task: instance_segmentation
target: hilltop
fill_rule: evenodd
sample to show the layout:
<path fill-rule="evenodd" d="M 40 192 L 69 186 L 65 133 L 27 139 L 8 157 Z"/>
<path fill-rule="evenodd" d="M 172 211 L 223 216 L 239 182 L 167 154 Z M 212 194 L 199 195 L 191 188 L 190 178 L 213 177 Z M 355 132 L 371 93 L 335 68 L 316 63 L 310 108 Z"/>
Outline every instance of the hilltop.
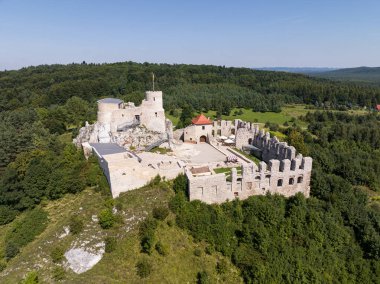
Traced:
<path fill-rule="evenodd" d="M 321 78 L 325 78 L 333 80 L 348 81 L 360 83 L 372 84 L 376 85 L 380 85 L 380 67 L 357 67 L 355 68 L 347 68 L 329 71 L 328 72 L 308 73 L 309 75 Z"/>

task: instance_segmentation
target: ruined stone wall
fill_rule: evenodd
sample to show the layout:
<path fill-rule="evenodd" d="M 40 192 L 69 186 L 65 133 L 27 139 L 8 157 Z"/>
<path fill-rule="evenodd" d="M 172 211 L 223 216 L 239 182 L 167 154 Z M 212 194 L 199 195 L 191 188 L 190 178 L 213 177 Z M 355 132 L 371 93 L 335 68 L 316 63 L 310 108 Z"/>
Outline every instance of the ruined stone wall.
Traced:
<path fill-rule="evenodd" d="M 269 164 L 261 161 L 258 167 L 253 163 L 243 166 L 241 175 L 237 174 L 236 169 L 232 169 L 232 181 L 228 183 L 224 174 L 216 174 L 209 176 L 193 176 L 190 171 L 186 172 L 189 183 L 189 192 L 190 200 L 200 200 L 208 204 L 217 203 L 221 203 L 235 198 L 244 199 L 254 195 L 265 195 L 268 191 L 272 194 L 280 194 L 287 197 L 292 196 L 299 192 L 309 198 L 310 192 L 310 184 L 312 161 L 311 157 L 303 157 L 300 155 L 292 161 L 286 159 L 282 161 L 276 160 L 270 160 Z"/>
<path fill-rule="evenodd" d="M 231 135 L 235 135 L 237 126 L 240 120 L 236 119 L 232 121 L 226 120 L 217 120 L 213 122 L 213 136 L 225 136 L 227 137 Z"/>
<path fill-rule="evenodd" d="M 300 192 L 309 198 L 310 192 L 310 182 L 312 166 L 312 158 L 308 157 L 304 157 L 300 154 L 296 155 L 296 149 L 285 142 L 281 142 L 275 137 L 271 138 L 269 133 L 259 129 L 257 124 L 248 123 L 239 121 L 237 125 L 236 136 L 236 147 L 239 149 L 250 145 L 261 150 L 262 161 L 258 165 L 251 163 L 243 166 L 241 175 L 237 175 L 236 169 L 232 169 L 232 182 L 227 182 L 224 174 L 220 174 L 203 177 L 194 176 L 188 173 L 190 200 L 198 199 L 208 203 L 221 203 L 235 198 L 244 199 L 254 195 L 263 195 L 269 192 L 272 194 L 280 194 L 288 197 Z"/>
<path fill-rule="evenodd" d="M 109 132 L 115 133 L 121 125 L 132 124 L 138 121 L 149 130 L 164 133 L 166 129 L 165 115 L 163 107 L 163 103 L 162 92 L 158 91 L 155 92 L 149 91 L 146 94 L 146 98 L 142 101 L 141 105 L 137 107 L 132 103 L 123 103 L 117 104 L 103 103 L 99 100 L 98 107 L 98 122 L 106 127 Z"/>

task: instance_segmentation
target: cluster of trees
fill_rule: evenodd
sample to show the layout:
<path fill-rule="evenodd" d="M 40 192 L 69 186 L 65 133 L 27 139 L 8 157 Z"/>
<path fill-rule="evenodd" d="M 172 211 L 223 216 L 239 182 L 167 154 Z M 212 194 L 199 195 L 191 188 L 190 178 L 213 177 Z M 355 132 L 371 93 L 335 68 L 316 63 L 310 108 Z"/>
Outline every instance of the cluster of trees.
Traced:
<path fill-rule="evenodd" d="M 380 172 L 380 116 L 375 114 L 365 115 L 358 116 L 335 112 L 316 112 L 307 114 L 305 119 L 309 122 L 308 130 L 319 138 L 310 143 L 310 150 L 316 162 L 314 167 L 317 169 L 322 168 L 324 172 L 342 177 L 354 185 L 366 186 L 375 191 L 380 191 L 380 177 L 378 173 Z"/>

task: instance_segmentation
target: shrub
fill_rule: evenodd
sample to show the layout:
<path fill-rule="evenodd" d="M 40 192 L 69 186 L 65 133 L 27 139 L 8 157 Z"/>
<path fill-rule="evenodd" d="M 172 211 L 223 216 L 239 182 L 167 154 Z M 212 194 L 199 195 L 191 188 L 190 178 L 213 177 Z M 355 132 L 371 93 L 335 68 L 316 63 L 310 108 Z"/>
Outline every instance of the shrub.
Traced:
<path fill-rule="evenodd" d="M 169 202 L 169 206 L 170 210 L 174 213 L 179 213 L 181 209 L 185 206 L 186 202 L 186 199 L 185 194 L 181 192 L 181 193 L 175 195 Z"/>
<path fill-rule="evenodd" d="M 4 225 L 13 221 L 17 214 L 17 212 L 16 210 L 12 210 L 10 207 L 6 206 L 0 205 L 0 225 Z"/>
<path fill-rule="evenodd" d="M 163 245 L 160 241 L 156 243 L 155 248 L 156 250 L 160 255 L 164 256 L 168 255 L 168 249 L 164 244 Z"/>
<path fill-rule="evenodd" d="M 99 215 L 99 222 L 100 226 L 104 229 L 108 229 L 112 227 L 114 227 L 113 226 L 115 222 L 115 217 L 113 214 L 111 209 L 105 209 L 101 211 Z"/>
<path fill-rule="evenodd" d="M 211 255 L 215 252 L 215 248 L 211 245 L 208 245 L 205 249 L 206 254 Z"/>
<path fill-rule="evenodd" d="M 152 266 L 148 259 L 145 258 L 141 260 L 136 264 L 137 273 L 141 278 L 145 278 L 149 276 L 151 274 L 152 270 Z"/>
<path fill-rule="evenodd" d="M 198 248 L 197 247 L 194 251 L 194 255 L 199 257 L 200 255 L 201 257 L 202 251 L 202 250 Z"/>
<path fill-rule="evenodd" d="M 164 206 L 160 207 L 155 207 L 153 210 L 153 217 L 158 220 L 163 220 L 169 215 L 169 211 L 167 207 L 163 207 Z"/>
<path fill-rule="evenodd" d="M 141 243 L 142 252 L 149 254 L 151 254 L 154 248 L 155 238 L 155 230 L 157 227 L 157 223 L 156 219 L 148 218 L 140 225 L 139 231 L 141 238 Z"/>
<path fill-rule="evenodd" d="M 205 271 L 200 271 L 202 272 L 198 272 L 197 277 L 197 283 L 200 284 L 204 284 L 211 283 L 209 277 L 208 273 Z"/>
<path fill-rule="evenodd" d="M 167 221 L 167 225 L 170 227 L 174 226 L 175 222 L 175 221 L 171 219 Z"/>
<path fill-rule="evenodd" d="M 5 261 L 0 260 L 0 272 L 2 272 L 6 267 L 7 266 Z"/>
<path fill-rule="evenodd" d="M 38 275 L 36 271 L 32 271 L 28 273 L 25 277 L 20 283 L 23 284 L 36 284 L 40 283 L 39 280 Z"/>
<path fill-rule="evenodd" d="M 219 274 L 223 274 L 227 272 L 228 266 L 228 265 L 225 259 L 220 259 L 222 260 L 218 261 L 216 268 L 217 273 Z"/>
<path fill-rule="evenodd" d="M 181 192 L 185 193 L 186 196 L 187 194 L 187 179 L 185 175 L 184 174 L 180 174 L 174 179 L 173 184 L 173 191 L 174 189 L 175 193 L 179 193 Z"/>
<path fill-rule="evenodd" d="M 82 232 L 84 225 L 83 221 L 78 217 L 80 216 L 73 216 L 70 218 L 69 229 L 70 227 L 70 232 L 75 235 L 80 234 L 78 233 Z"/>
<path fill-rule="evenodd" d="M 160 175 L 156 175 L 152 180 L 150 183 L 150 185 L 156 186 L 159 185 L 160 181 L 161 183 L 161 179 Z"/>
<path fill-rule="evenodd" d="M 56 247 L 51 251 L 50 255 L 52 259 L 53 262 L 56 263 L 61 262 L 63 260 L 64 256 L 64 249 L 61 247 Z"/>
<path fill-rule="evenodd" d="M 140 236 L 142 236 L 154 233 L 155 229 L 157 228 L 158 224 L 156 220 L 152 218 L 147 218 L 145 221 L 140 224 L 139 231 Z"/>
<path fill-rule="evenodd" d="M 28 212 L 19 220 L 13 225 L 11 229 L 6 236 L 5 241 L 5 253 L 7 258 L 9 259 L 13 257 L 18 253 L 20 248 L 33 241 L 36 236 L 43 232 L 46 227 L 48 219 L 46 212 L 40 208 L 36 208 Z"/>
<path fill-rule="evenodd" d="M 58 266 L 54 268 L 53 271 L 52 275 L 54 280 L 59 281 L 63 280 L 65 277 L 65 273 L 66 273 L 64 269 L 62 267 Z"/>
<path fill-rule="evenodd" d="M 115 237 L 106 237 L 105 242 L 105 251 L 106 253 L 110 253 L 114 251 L 116 247 L 117 242 Z"/>
<path fill-rule="evenodd" d="M 146 253 L 150 255 L 152 253 L 154 246 L 155 240 L 155 236 L 153 235 L 147 235 L 143 237 L 142 236 L 141 243 L 142 252 Z"/>

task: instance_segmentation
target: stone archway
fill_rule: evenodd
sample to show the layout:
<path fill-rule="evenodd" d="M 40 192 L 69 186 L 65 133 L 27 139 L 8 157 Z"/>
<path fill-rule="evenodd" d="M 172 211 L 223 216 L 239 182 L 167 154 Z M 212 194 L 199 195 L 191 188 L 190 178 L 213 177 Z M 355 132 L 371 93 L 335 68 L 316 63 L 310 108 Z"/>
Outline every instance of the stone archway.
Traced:
<path fill-rule="evenodd" d="M 203 134 L 200 138 L 200 143 L 204 143 L 207 142 L 207 137 L 204 135 Z"/>

